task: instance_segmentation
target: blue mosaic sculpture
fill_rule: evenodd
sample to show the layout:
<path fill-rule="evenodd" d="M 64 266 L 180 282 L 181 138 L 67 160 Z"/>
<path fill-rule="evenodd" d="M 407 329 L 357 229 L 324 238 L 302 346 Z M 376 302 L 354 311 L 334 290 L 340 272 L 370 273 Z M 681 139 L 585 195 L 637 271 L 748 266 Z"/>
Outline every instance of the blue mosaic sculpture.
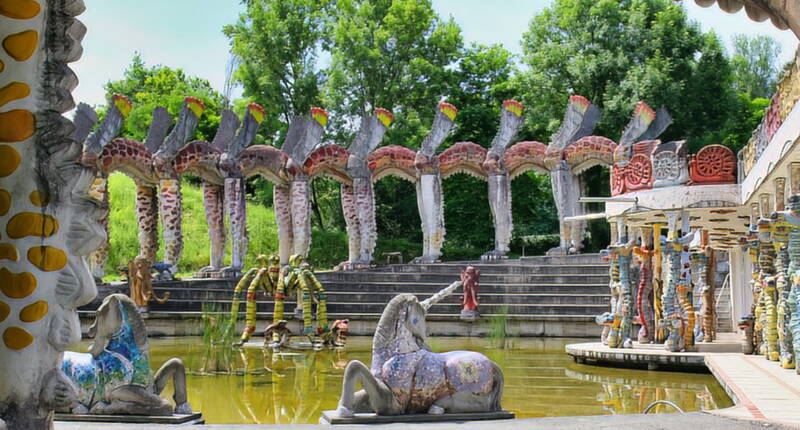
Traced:
<path fill-rule="evenodd" d="M 90 328 L 90 334 L 95 340 L 89 349 L 90 353 L 65 352 L 61 370 L 70 378 L 78 392 L 76 402 L 68 409 L 75 414 L 159 415 L 184 414 L 193 412 L 187 400 L 184 366 L 180 359 L 174 358 L 168 361 L 153 375 L 150 368 L 146 329 L 143 321 L 133 301 L 122 293 L 107 296 L 97 311 L 96 320 Z M 159 396 L 171 376 L 174 380 L 175 393 L 174 398 L 176 406 L 174 410 L 168 401 Z"/>

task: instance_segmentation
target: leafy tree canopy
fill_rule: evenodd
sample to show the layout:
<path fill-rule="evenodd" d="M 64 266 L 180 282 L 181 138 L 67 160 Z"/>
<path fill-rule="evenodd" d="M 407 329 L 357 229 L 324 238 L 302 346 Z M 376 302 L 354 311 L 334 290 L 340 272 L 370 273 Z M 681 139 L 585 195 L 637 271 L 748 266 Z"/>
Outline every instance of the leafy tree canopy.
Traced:
<path fill-rule="evenodd" d="M 780 52 L 780 47 L 777 41 L 771 37 L 762 35 L 751 37 L 741 34 L 733 35 L 733 42 L 734 50 L 731 62 L 734 74 L 734 82 L 737 90 L 748 95 L 752 98 L 769 98 L 774 91 L 778 73 L 777 59 Z"/>
<path fill-rule="evenodd" d="M 176 119 L 186 96 L 198 98 L 207 106 L 199 122 L 195 135 L 199 139 L 211 140 L 215 134 L 220 120 L 220 113 L 224 105 L 222 95 L 215 90 L 207 80 L 185 75 L 183 70 L 160 65 L 148 67 L 137 52 L 126 70 L 122 79 L 108 82 L 104 85 L 108 99 L 113 94 L 121 94 L 129 98 L 133 105 L 133 109 L 125 122 L 121 135 L 142 141 L 146 136 L 152 117 L 152 110 L 158 106 L 165 107 Z"/>
<path fill-rule="evenodd" d="M 322 44 L 327 39 L 326 25 L 331 1 L 326 0 L 243 0 L 246 10 L 235 24 L 225 26 L 222 31 L 230 38 L 232 54 L 239 56 L 239 66 L 234 76 L 243 86 L 245 96 L 265 107 L 267 121 L 261 127 L 261 135 L 270 136 L 287 128 L 292 115 L 307 113 L 311 106 L 320 104 L 320 87 L 325 79 L 325 71 L 320 69 L 317 64 Z"/>
<path fill-rule="evenodd" d="M 715 35 L 704 35 L 697 24 L 687 19 L 686 12 L 675 2 L 668 0 L 558 0 L 533 18 L 523 38 L 523 62 L 529 67 L 515 79 L 527 108 L 527 134 L 541 140 L 555 131 L 560 123 L 568 94 L 581 94 L 605 111 L 595 133 L 617 139 L 621 133 L 637 101 L 644 100 L 653 107 L 667 107 L 676 122 L 666 131 L 665 138 L 707 139 L 705 135 L 722 127 L 725 117 L 717 112 L 703 114 L 710 107 L 691 88 L 710 88 L 704 91 L 718 103 L 733 99 L 730 88 L 725 85 L 730 79 L 730 71 Z M 725 66 L 716 70 L 711 67 Z"/>

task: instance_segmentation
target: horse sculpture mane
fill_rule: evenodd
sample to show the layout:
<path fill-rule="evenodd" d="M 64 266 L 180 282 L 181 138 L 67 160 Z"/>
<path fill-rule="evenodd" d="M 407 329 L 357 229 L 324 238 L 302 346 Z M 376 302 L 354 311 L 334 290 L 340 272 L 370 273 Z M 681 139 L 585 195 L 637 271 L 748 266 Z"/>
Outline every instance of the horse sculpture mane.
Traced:
<path fill-rule="evenodd" d="M 134 301 L 128 296 L 120 294 L 114 294 L 106 298 L 107 301 L 111 298 L 115 299 L 121 307 L 125 310 L 134 335 L 135 342 L 140 352 L 145 355 L 149 355 L 149 345 L 147 339 L 147 329 Z"/>

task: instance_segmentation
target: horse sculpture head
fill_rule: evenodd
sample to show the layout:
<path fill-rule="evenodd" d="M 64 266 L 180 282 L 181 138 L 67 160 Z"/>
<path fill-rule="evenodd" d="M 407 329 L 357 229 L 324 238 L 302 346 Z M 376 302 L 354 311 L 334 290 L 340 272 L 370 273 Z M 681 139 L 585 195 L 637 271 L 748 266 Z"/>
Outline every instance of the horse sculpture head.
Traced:
<path fill-rule="evenodd" d="M 147 338 L 145 325 L 132 299 L 123 294 L 112 294 L 105 298 L 97 311 L 95 320 L 89 329 L 89 336 L 94 338 L 94 342 L 89 346 L 89 351 L 95 359 L 103 352 L 111 339 L 118 337 L 126 330 L 130 329 L 137 347 L 142 354 L 147 354 Z"/>
<path fill-rule="evenodd" d="M 408 293 L 399 294 L 389 301 L 379 320 L 373 340 L 373 351 L 384 349 L 390 349 L 394 353 L 400 354 L 413 352 L 423 349 L 429 349 L 426 343 L 427 333 L 426 318 L 428 309 L 449 295 L 462 285 L 461 281 L 456 281 L 446 288 L 438 292 L 421 303 L 415 295 Z"/>

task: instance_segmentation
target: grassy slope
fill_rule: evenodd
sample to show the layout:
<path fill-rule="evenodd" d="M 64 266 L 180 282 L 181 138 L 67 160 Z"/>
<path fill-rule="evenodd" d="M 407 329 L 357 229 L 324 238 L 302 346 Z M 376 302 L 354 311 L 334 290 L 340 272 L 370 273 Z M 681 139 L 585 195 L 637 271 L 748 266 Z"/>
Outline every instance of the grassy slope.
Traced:
<path fill-rule="evenodd" d="M 135 210 L 135 183 L 122 173 L 114 173 L 109 178 L 110 207 L 109 233 L 111 246 L 105 272 L 110 275 L 116 275 L 118 267 L 123 266 L 137 255 L 139 246 L 137 224 Z M 179 266 L 179 272 L 183 275 L 188 275 L 208 264 L 210 250 L 201 189 L 184 181 L 182 186 L 184 217 L 183 222 L 184 248 Z M 277 253 L 278 245 L 277 230 L 273 208 L 247 202 L 247 209 L 249 246 L 246 267 L 251 267 L 257 254 Z M 347 259 L 347 238 L 344 232 L 314 230 L 312 238 L 312 244 L 309 258 L 312 264 L 318 268 L 329 268 Z M 402 251 L 406 261 L 420 252 L 420 245 L 402 239 L 384 240 L 379 238 L 375 256 L 379 260 L 384 251 Z M 163 241 L 157 256 L 159 262 L 163 256 Z M 230 260 L 230 237 L 226 257 L 226 265 Z"/>
<path fill-rule="evenodd" d="M 110 207 L 109 234 L 111 246 L 105 272 L 112 274 L 116 273 L 116 268 L 124 265 L 137 255 L 139 246 L 137 224 L 135 210 L 135 185 L 131 178 L 116 172 L 109 177 Z M 182 187 L 184 216 L 183 221 L 184 248 L 178 270 L 183 273 L 190 273 L 208 264 L 210 252 L 209 241 L 202 197 L 202 190 L 198 187 L 184 183 Z M 247 207 L 249 236 L 250 243 L 246 263 L 249 267 L 257 254 L 277 252 L 277 233 L 273 209 L 248 203 Z M 161 261 L 163 256 L 163 242 L 156 258 Z M 230 240 L 228 240 L 228 251 L 226 257 L 226 264 L 230 262 Z"/>

